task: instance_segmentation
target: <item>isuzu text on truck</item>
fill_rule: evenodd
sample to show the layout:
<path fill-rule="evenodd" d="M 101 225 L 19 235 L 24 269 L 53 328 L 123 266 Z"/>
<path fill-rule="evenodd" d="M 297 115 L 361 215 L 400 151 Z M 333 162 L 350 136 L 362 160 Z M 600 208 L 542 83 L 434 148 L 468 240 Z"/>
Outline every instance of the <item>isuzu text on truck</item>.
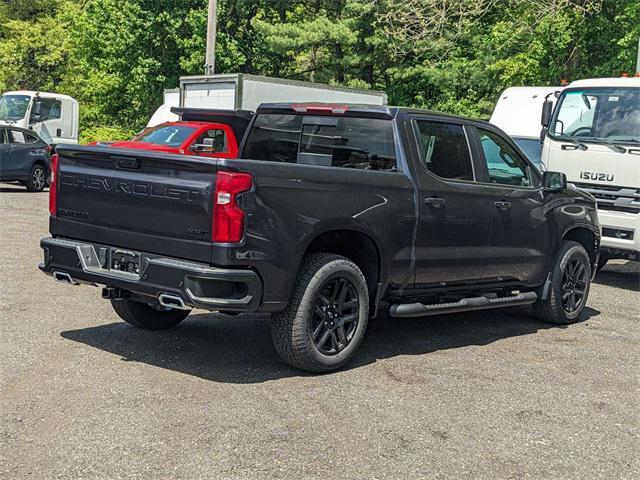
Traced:
<path fill-rule="evenodd" d="M 602 250 L 600 258 L 600 268 L 611 258 L 640 259 L 640 78 L 606 78 L 575 81 L 560 92 L 554 109 L 550 100 L 545 103 L 542 116 L 543 138 L 542 164 L 544 168 L 564 172 L 572 183 L 592 194 L 597 200 L 599 218 L 602 229 Z"/>
<path fill-rule="evenodd" d="M 435 314 L 531 304 L 544 321 L 564 324 L 577 321 L 587 301 L 592 273 L 598 258 L 600 234 L 593 196 L 567 186 L 565 174 L 547 171 L 542 175 L 506 135 L 490 124 L 447 115 L 396 107 L 312 104 L 264 104 L 252 118 L 240 148 L 239 159 L 217 159 L 100 147 L 62 146 L 53 161 L 54 179 L 50 192 L 50 237 L 40 241 L 45 254 L 40 269 L 62 283 L 103 285 L 102 293 L 123 320 L 142 329 L 173 328 L 188 316 L 191 307 L 223 312 L 273 312 L 272 337 L 281 359 L 295 367 L 317 372 L 339 368 L 353 356 L 363 339 L 369 318 L 385 307 L 393 317 L 419 317 Z"/>

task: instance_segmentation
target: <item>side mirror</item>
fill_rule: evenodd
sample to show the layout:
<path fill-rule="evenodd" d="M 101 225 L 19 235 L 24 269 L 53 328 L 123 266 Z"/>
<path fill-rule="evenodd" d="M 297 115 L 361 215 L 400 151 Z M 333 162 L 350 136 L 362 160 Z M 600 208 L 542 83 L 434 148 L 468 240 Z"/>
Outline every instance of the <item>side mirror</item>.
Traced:
<path fill-rule="evenodd" d="M 547 99 L 543 104 L 541 116 L 541 125 L 545 128 L 549 127 L 553 110 L 553 103 Z"/>
<path fill-rule="evenodd" d="M 41 116 L 42 114 L 42 103 L 40 100 L 36 100 L 34 103 L 32 110 L 32 115 L 36 115 Z"/>
<path fill-rule="evenodd" d="M 546 137 L 548 133 L 548 129 L 547 127 L 543 127 L 541 130 L 540 135 L 540 142 L 541 144 L 544 143 L 545 137 Z"/>
<path fill-rule="evenodd" d="M 40 100 L 36 100 L 33 105 L 31 112 L 30 119 L 30 124 L 38 123 L 38 122 L 42 121 L 43 117 L 43 106 L 41 101 Z"/>
<path fill-rule="evenodd" d="M 542 180 L 544 190 L 550 192 L 555 192 L 563 190 L 567 188 L 567 178 L 565 174 L 561 172 L 548 171 L 544 171 L 543 174 L 543 182 Z"/>

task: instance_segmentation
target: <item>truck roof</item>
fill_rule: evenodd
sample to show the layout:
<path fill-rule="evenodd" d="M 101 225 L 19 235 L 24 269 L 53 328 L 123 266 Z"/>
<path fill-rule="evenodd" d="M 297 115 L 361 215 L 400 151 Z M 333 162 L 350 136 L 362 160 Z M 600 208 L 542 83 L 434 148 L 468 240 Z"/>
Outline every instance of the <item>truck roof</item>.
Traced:
<path fill-rule="evenodd" d="M 22 90 L 18 91 L 8 91 L 3 93 L 3 95 L 27 95 L 32 96 L 39 95 L 47 97 L 54 97 L 69 100 L 77 103 L 77 100 L 70 96 L 63 94 L 49 92 L 39 91 Z"/>
<path fill-rule="evenodd" d="M 640 87 L 640 77 L 614 77 L 610 78 L 599 78 L 578 80 L 571 82 L 568 88 L 579 87 L 632 87 L 636 88 Z"/>
<path fill-rule="evenodd" d="M 256 113 L 280 112 L 284 110 L 290 111 L 292 110 L 298 113 L 337 114 L 342 114 L 346 116 L 364 116 L 372 118 L 385 118 L 390 119 L 394 118 L 399 112 L 421 114 L 432 116 L 469 121 L 490 126 L 495 127 L 488 122 L 452 114 L 411 107 L 404 107 L 381 105 L 355 104 L 343 103 L 320 103 L 316 102 L 302 103 L 294 102 L 296 103 L 264 103 L 259 106 Z"/>
<path fill-rule="evenodd" d="M 382 98 L 385 105 L 387 100 L 387 94 L 383 91 L 364 89 L 349 87 L 297 80 L 286 79 L 259 75 L 255 75 L 243 73 L 222 73 L 224 74 L 180 76 L 180 85 L 205 82 L 208 83 L 215 83 L 232 81 L 240 83 L 246 80 L 264 83 L 268 83 L 284 85 L 295 87 L 329 90 L 361 94 L 378 97 Z"/>

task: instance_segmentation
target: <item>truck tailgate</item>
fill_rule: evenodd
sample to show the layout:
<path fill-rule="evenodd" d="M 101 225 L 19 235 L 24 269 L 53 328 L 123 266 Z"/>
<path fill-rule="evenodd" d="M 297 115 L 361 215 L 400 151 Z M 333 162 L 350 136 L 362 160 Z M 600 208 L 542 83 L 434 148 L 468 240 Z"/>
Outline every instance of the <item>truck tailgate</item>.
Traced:
<path fill-rule="evenodd" d="M 57 181 L 57 216 L 51 218 L 51 230 L 54 235 L 177 257 L 205 262 L 211 262 L 212 195 L 215 189 L 217 160 L 186 156 L 169 155 L 104 147 L 58 146 L 59 166 Z"/>

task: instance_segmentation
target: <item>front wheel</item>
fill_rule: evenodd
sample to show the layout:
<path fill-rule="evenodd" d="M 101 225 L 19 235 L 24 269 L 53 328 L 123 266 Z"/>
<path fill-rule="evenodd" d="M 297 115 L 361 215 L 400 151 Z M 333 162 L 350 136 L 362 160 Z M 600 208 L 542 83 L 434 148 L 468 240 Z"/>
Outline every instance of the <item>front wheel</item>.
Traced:
<path fill-rule="evenodd" d="M 535 314 L 543 321 L 556 324 L 569 324 L 577 322 L 586 304 L 589 292 L 592 272 L 589 256 L 582 245 L 573 241 L 565 241 L 560 248 L 552 274 L 550 289 L 546 300 L 539 299 L 533 306 Z"/>
<path fill-rule="evenodd" d="M 366 331 L 369 309 L 369 295 L 365 277 L 355 263 L 347 258 L 338 255 L 325 253 L 306 255 L 298 273 L 289 304 L 284 311 L 274 315 L 272 323 L 272 336 L 276 350 L 284 362 L 296 368 L 314 372 L 327 372 L 341 367 L 351 359 L 359 347 Z"/>
<path fill-rule="evenodd" d="M 144 303 L 128 299 L 112 299 L 111 303 L 114 310 L 122 320 L 138 328 L 149 330 L 162 330 L 172 328 L 179 324 L 190 314 L 190 310 L 169 309 L 164 307 Z"/>

